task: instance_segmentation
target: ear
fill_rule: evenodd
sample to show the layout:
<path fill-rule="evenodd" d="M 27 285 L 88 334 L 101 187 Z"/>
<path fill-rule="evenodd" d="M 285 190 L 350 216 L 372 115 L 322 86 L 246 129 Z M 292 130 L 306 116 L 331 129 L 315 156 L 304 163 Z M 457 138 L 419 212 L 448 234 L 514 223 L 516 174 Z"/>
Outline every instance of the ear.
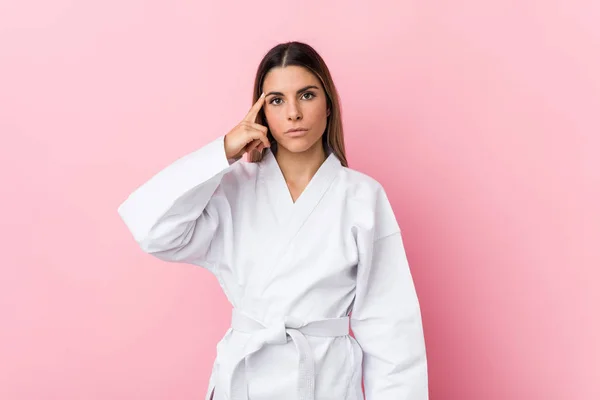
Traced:
<path fill-rule="evenodd" d="M 330 108 L 327 108 L 327 116 L 330 116 L 330 110 L 331 112 Z"/>

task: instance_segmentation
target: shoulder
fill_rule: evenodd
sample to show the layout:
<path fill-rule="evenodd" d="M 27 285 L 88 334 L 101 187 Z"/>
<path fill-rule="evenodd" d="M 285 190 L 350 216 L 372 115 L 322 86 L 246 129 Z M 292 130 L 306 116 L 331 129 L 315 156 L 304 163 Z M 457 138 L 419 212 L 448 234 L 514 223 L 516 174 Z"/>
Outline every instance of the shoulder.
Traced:
<path fill-rule="evenodd" d="M 250 162 L 242 158 L 235 160 L 228 160 L 229 163 L 228 172 L 224 177 L 224 183 L 234 184 L 238 186 L 255 180 L 258 174 L 259 168 L 259 163 L 254 162 Z"/>
<path fill-rule="evenodd" d="M 340 182 L 346 186 L 347 194 L 352 198 L 358 200 L 362 199 L 366 200 L 370 198 L 374 199 L 379 196 L 385 195 L 385 191 L 381 183 L 373 177 L 363 172 L 347 167 L 342 167 L 340 173 Z"/>
<path fill-rule="evenodd" d="M 364 223 L 363 228 L 370 232 L 370 236 L 375 240 L 399 231 L 399 226 L 392 207 L 385 189 L 381 183 L 373 177 L 365 173 L 350 168 L 344 167 L 340 173 L 340 182 L 345 186 L 346 196 L 346 200 L 349 204 L 350 208 L 357 214 Z"/>

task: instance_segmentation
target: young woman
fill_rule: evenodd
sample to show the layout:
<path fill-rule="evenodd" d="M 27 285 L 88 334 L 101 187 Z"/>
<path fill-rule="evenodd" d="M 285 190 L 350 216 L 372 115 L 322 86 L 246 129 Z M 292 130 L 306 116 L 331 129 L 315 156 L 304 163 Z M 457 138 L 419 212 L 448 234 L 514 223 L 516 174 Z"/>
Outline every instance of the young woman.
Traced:
<path fill-rule="evenodd" d="M 361 383 L 364 378 L 366 400 L 424 400 L 428 398 L 427 362 L 419 304 L 404 250 L 400 229 L 382 186 L 369 176 L 348 168 L 345 154 L 339 98 L 326 64 L 313 48 L 297 41 L 278 45 L 265 54 L 256 75 L 252 108 L 241 122 L 229 132 L 171 164 L 134 191 L 119 208 L 119 214 L 143 250 L 165 261 L 190 263 L 208 269 L 217 279 L 233 307 L 232 324 L 218 344 L 206 400 L 363 399 Z"/>

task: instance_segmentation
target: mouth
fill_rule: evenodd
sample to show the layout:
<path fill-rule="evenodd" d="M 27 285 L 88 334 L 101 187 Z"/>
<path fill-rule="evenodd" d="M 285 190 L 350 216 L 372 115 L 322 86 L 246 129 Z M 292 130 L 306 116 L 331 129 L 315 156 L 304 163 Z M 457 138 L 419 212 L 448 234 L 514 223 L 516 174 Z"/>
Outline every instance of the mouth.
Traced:
<path fill-rule="evenodd" d="M 293 128 L 288 130 L 284 133 L 290 134 L 288 133 L 293 133 L 304 132 L 308 130 L 309 129 L 303 128 Z"/>
<path fill-rule="evenodd" d="M 291 129 L 285 132 L 285 135 L 289 138 L 299 138 L 305 136 L 307 133 L 308 129 L 302 128 L 293 128 L 295 129 Z"/>

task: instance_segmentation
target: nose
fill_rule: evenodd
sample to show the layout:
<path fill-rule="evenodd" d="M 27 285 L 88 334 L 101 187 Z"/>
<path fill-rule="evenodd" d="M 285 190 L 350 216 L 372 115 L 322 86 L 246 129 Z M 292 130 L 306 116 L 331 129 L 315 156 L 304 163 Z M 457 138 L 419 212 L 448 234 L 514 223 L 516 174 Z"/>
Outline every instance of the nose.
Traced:
<path fill-rule="evenodd" d="M 300 120 L 302 119 L 302 115 L 301 111 L 296 102 L 291 102 L 289 103 L 288 112 L 288 119 L 292 121 Z"/>

